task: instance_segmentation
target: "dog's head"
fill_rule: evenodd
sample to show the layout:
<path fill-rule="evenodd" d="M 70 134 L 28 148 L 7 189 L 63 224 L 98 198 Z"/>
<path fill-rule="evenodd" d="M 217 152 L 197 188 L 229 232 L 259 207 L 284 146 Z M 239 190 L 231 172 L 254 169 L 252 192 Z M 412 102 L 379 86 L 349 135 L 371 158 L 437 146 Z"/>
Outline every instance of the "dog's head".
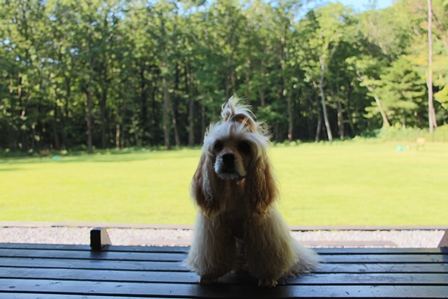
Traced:
<path fill-rule="evenodd" d="M 223 198 L 223 181 L 237 181 L 244 185 L 244 196 L 246 200 L 251 201 L 254 211 L 262 212 L 275 198 L 277 191 L 275 180 L 272 174 L 270 165 L 266 150 L 269 140 L 269 135 L 264 124 L 256 121 L 254 116 L 247 106 L 239 105 L 238 98 L 232 97 L 222 106 L 221 121 L 211 125 L 205 135 L 201 159 L 192 181 L 192 194 L 201 209 L 207 214 L 219 213 L 221 199 Z"/>

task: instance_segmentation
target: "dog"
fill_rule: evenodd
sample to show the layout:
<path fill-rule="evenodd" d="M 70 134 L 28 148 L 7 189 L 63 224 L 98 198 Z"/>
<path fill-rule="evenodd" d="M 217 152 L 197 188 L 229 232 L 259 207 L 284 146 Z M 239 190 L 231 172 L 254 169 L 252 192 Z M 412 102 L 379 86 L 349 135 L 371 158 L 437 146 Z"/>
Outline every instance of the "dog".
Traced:
<path fill-rule="evenodd" d="M 191 194 L 198 208 L 198 212 L 193 232 L 192 244 L 185 264 L 200 276 L 200 283 L 205 284 L 217 282 L 218 278 L 234 270 L 247 271 L 252 276 L 258 279 L 258 286 L 275 287 L 281 277 L 291 277 L 308 272 L 315 268 L 319 262 L 318 255 L 310 249 L 304 247 L 291 237 L 289 230 L 275 206 L 275 202 L 279 195 L 278 187 L 267 152 L 267 147 L 271 140 L 265 123 L 256 121 L 248 106 L 240 105 L 238 98 L 232 97 L 222 107 L 222 120 L 210 126 L 205 134 L 201 157 L 191 183 Z"/>

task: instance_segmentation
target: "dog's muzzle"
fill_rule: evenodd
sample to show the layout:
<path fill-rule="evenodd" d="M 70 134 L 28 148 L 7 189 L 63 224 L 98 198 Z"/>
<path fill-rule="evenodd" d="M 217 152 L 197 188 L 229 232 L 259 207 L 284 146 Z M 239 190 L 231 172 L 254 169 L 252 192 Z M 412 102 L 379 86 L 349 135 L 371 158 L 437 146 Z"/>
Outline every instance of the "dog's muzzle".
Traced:
<path fill-rule="evenodd" d="M 217 175 L 223 179 L 228 180 L 242 179 L 245 175 L 245 171 L 241 168 L 243 167 L 238 163 L 236 155 L 232 153 L 225 153 L 219 158 L 218 158 L 215 164 L 215 171 Z"/>
<path fill-rule="evenodd" d="M 235 166 L 236 156 L 232 153 L 225 153 L 222 157 L 223 167 L 223 171 L 230 172 L 234 172 L 235 170 Z"/>

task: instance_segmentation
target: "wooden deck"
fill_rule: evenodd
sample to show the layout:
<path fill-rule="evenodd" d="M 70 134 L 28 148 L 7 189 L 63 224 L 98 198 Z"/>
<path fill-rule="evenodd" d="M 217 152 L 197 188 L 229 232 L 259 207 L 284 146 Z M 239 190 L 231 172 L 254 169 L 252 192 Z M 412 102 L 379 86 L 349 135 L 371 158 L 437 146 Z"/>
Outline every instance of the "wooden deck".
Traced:
<path fill-rule="evenodd" d="M 47 298 L 51 299 L 68 298 L 161 298 L 321 298 L 336 297 L 359 298 L 448 298 L 448 248 L 418 249 L 317 249 L 324 261 L 314 273 L 297 278 L 284 280 L 277 288 L 269 289 L 257 287 L 257 281 L 245 274 L 229 274 L 216 285 L 204 286 L 198 284 L 198 277 L 181 265 L 188 251 L 188 247 L 168 247 L 108 246 L 101 251 L 92 251 L 90 246 L 64 245 L 9 244 L 0 242 L 0 298 Z"/>

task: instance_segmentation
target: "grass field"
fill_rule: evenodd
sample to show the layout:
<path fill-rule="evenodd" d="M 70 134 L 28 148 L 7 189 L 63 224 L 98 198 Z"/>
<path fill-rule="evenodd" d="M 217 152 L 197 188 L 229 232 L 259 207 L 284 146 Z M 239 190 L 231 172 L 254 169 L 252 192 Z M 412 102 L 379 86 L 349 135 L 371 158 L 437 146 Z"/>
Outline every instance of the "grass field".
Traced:
<path fill-rule="evenodd" d="M 331 144 L 302 144 L 298 146 L 278 146 L 270 148 L 270 153 L 283 195 L 278 205 L 289 225 L 448 225 L 448 143 L 428 143 L 422 148 L 397 151 L 397 146 L 407 144 L 387 143 L 342 142 Z M 201 151 L 191 149 L 175 151 L 151 151 L 120 154 L 62 157 L 57 161 L 47 158 L 0 158 L 0 221 L 43 221 L 47 222 L 68 221 L 163 224 L 188 224 L 194 222 L 195 208 L 189 196 L 189 185 Z"/>

